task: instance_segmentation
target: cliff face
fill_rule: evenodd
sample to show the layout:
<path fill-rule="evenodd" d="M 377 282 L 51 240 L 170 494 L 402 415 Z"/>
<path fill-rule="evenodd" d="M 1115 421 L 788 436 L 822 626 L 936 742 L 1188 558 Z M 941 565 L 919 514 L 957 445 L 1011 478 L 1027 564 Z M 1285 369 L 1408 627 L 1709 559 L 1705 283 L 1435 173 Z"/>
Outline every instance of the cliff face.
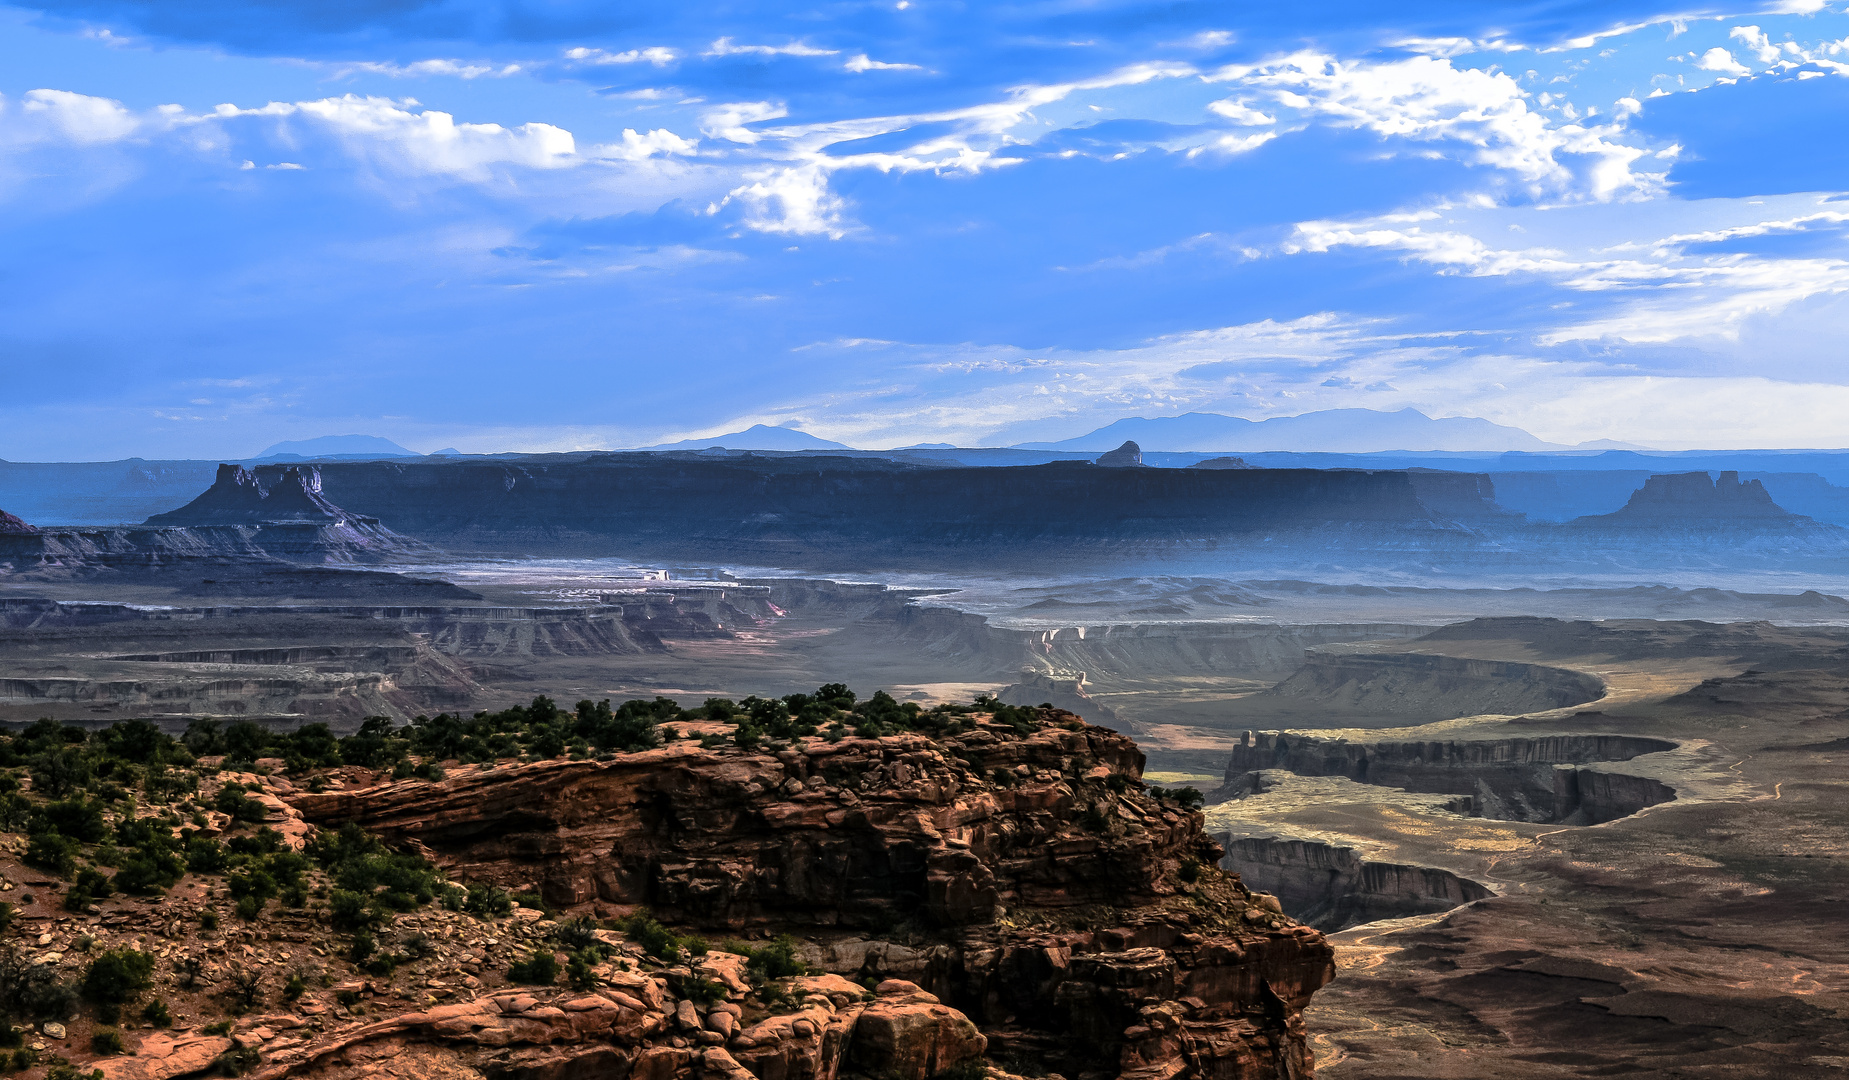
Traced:
<path fill-rule="evenodd" d="M 328 564 L 358 564 L 427 554 L 431 549 L 381 526 L 377 519 L 351 514 L 322 497 L 320 475 L 313 467 L 291 467 L 265 486 L 250 469 L 222 464 L 212 487 L 181 509 L 152 517 L 141 527 L 34 529 L 22 523 L 17 530 L 0 521 L 0 572 L 77 575 L 99 571 L 153 571 L 202 560 Z"/>
<path fill-rule="evenodd" d="M 326 827 L 349 822 L 422 847 L 460 878 L 538 889 L 554 904 L 609 912 L 645 904 L 665 921 L 719 932 L 795 932 L 814 962 L 833 974 L 914 983 L 980 1027 L 993 1060 L 1030 1060 L 1069 1076 L 1254 1080 L 1312 1075 L 1299 1011 L 1333 973 L 1331 951 L 1318 932 L 1288 922 L 1215 867 L 1220 848 L 1203 834 L 1201 816 L 1141 790 L 1142 755 L 1127 738 L 1068 718 L 1023 736 L 993 723 L 948 737 L 807 738 L 775 752 L 699 748 L 690 738 L 608 761 L 552 761 L 487 769 L 459 767 L 441 782 L 404 781 L 288 798 L 306 819 Z M 753 1066 L 757 1046 L 728 1046 L 757 1080 L 837 1074 Z"/>
<path fill-rule="evenodd" d="M 0 534 L 0 573 L 32 573 L 56 576 L 80 576 L 102 570 L 157 572 L 191 564 L 222 563 L 261 566 L 265 564 L 360 565 L 429 556 L 433 549 L 372 522 L 349 519 L 335 522 L 296 522 L 186 527 L 52 528 L 16 535 Z M 449 594 L 459 597 L 475 595 L 453 586 Z"/>
<path fill-rule="evenodd" d="M 1261 786 L 1257 773 L 1277 768 L 1303 776 L 1342 776 L 1360 783 L 1469 797 L 1475 812 L 1489 818 L 1591 825 L 1633 813 L 1645 806 L 1674 799 L 1675 790 L 1656 780 L 1624 774 L 1598 765 L 1675 749 L 1675 742 L 1628 735 L 1558 735 L 1530 738 L 1350 742 L 1344 739 L 1273 732 L 1246 732 L 1234 746 L 1227 768 L 1225 792 L 1236 797 Z"/>
<path fill-rule="evenodd" d="M 311 466 L 289 467 L 267 484 L 261 484 L 256 473 L 241 466 L 220 464 L 212 487 L 182 508 L 149 518 L 147 524 L 157 526 L 207 526 L 286 522 L 310 522 L 320 524 L 340 524 L 355 517 L 321 496 L 322 481 L 319 471 Z"/>
<path fill-rule="evenodd" d="M 751 552 L 766 558 L 818 553 L 959 550 L 1022 557 L 1022 545 L 1054 543 L 1075 548 L 1132 542 L 1199 544 L 1244 536 L 1258 530 L 1355 529 L 1432 533 L 1454 528 L 1422 505 L 1406 474 L 1307 470 L 1194 470 L 1104 467 L 1083 463 L 991 468 L 924 468 L 875 459 L 708 457 L 613 453 L 575 462 L 507 464 L 487 461 L 335 463 L 321 467 L 327 498 L 401 531 L 440 543 L 519 544 L 530 550 L 634 550 L 717 554 Z"/>

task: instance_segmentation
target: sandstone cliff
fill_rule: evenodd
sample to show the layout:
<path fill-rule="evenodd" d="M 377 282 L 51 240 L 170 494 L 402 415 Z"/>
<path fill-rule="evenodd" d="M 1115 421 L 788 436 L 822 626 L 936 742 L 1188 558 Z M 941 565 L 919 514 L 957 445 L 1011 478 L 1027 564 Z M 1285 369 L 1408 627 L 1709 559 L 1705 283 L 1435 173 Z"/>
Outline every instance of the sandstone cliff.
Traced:
<path fill-rule="evenodd" d="M 182 508 L 149 518 L 147 524 L 158 526 L 209 526 L 284 522 L 343 523 L 356 518 L 321 496 L 321 472 L 312 466 L 290 467 L 268 485 L 260 484 L 257 474 L 241 466 L 221 464 L 212 487 Z"/>
<path fill-rule="evenodd" d="M 1673 525 L 1697 525 L 1708 528 L 1745 524 L 1804 524 L 1811 520 L 1791 513 L 1776 503 L 1758 478 L 1742 482 L 1737 472 L 1723 471 L 1714 480 L 1705 472 L 1651 475 L 1621 509 L 1613 513 L 1574 519 L 1573 526 L 1611 528 L 1649 528 Z"/>
<path fill-rule="evenodd" d="M 34 527 L 16 516 L 0 510 L 0 535 L 31 535 L 37 531 Z"/>
<path fill-rule="evenodd" d="M 593 760 L 455 767 L 442 781 L 399 780 L 287 796 L 306 820 L 327 827 L 353 823 L 421 850 L 454 878 L 540 892 L 551 905 L 613 916 L 644 905 L 674 926 L 744 935 L 797 934 L 811 964 L 877 989 L 872 1005 L 850 1016 L 852 1000 L 760 1030 L 682 1022 L 617 1038 L 618 1014 L 534 1076 L 753 1076 L 761 1080 L 883 1074 L 922 1078 L 967 1060 L 978 1030 L 991 1061 L 1032 1064 L 1070 1076 L 1249 1080 L 1312 1075 L 1299 1011 L 1333 973 L 1330 949 L 1317 932 L 1291 923 L 1215 866 L 1220 849 L 1203 834 L 1200 815 L 1141 788 L 1142 756 L 1130 739 L 1049 710 L 1039 726 L 983 722 L 956 734 L 796 739 L 776 751 L 712 745 L 722 728 L 693 720 L 672 725 L 684 736 L 657 749 Z M 499 1010 L 405 1020 L 392 1037 L 445 1068 L 476 1061 L 505 1037 L 472 1034 L 506 1024 Z M 560 1005 L 547 1024 L 604 1016 L 594 1004 Z M 723 1033 L 704 1058 L 686 1054 L 694 1029 Z M 945 1050 L 855 1050 L 915 1043 Z M 885 1054 L 877 1068 L 854 1055 Z"/>

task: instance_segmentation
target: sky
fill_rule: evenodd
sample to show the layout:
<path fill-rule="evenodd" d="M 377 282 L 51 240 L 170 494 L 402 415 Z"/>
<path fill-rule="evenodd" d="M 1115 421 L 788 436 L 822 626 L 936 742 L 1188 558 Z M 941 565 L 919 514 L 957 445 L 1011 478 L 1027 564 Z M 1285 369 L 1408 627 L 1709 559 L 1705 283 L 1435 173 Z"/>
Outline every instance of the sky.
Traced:
<path fill-rule="evenodd" d="M 1071 437 L 1123 417 L 1218 412 L 1255 419 L 1344 407 L 1483 417 L 1562 444 L 1608 438 L 1664 448 L 1849 447 L 1849 0 L 1703 5 L 1670 0 L 1225 3 L 1050 0 L 638 4 L 564 0 L 43 0 L 0 7 L 0 459 L 245 457 L 279 440 L 364 432 L 420 450 L 550 451 L 645 445 L 771 423 L 870 448 L 932 441 L 984 446 Z"/>

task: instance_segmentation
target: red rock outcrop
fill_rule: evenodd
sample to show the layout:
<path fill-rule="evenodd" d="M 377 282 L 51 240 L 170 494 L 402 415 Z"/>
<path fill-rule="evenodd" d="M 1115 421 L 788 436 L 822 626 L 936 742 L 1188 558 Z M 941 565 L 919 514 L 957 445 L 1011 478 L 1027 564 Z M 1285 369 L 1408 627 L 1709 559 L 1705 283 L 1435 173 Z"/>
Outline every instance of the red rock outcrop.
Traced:
<path fill-rule="evenodd" d="M 37 529 L 18 517 L 0 509 L 0 536 L 18 535 L 22 536 L 35 534 Z"/>
<path fill-rule="evenodd" d="M 925 1078 L 982 1053 L 1087 1078 L 1256 1080 L 1313 1075 L 1299 1011 L 1333 973 L 1331 950 L 1318 932 L 1289 922 L 1216 867 L 1220 849 L 1202 831 L 1202 816 L 1141 788 L 1142 755 L 1128 738 L 1053 711 L 1029 734 L 986 721 L 957 735 L 797 740 L 774 749 L 703 748 L 691 737 L 613 759 L 454 767 L 442 782 L 404 781 L 284 797 L 314 825 L 352 823 L 421 848 L 455 878 L 539 891 L 556 906 L 614 915 L 643 905 L 674 925 L 746 935 L 789 932 L 804 940 L 812 964 L 879 986 L 870 1003 L 846 1000 L 862 987 L 837 979 L 829 1009 L 768 1018 L 747 1029 L 731 1019 L 695 1021 L 678 1048 L 655 1041 L 608 1075 L 788 1078 L 886 1074 Z M 391 1037 L 423 1043 L 475 1044 L 454 1019 L 404 1021 Z M 601 1027 L 593 1039 L 548 1052 L 573 1058 L 615 1052 Z M 501 1076 L 603 1076 L 590 1062 Z M 706 725 L 674 725 L 693 735 Z"/>

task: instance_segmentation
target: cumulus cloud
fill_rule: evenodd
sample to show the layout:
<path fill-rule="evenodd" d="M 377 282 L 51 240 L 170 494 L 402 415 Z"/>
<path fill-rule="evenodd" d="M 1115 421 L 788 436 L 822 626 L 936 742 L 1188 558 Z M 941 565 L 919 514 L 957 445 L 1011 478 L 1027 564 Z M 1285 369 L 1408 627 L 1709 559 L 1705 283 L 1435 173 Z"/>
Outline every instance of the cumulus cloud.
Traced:
<path fill-rule="evenodd" d="M 35 89 L 25 93 L 20 109 L 26 119 L 49 135 L 78 144 L 92 144 L 112 142 L 134 135 L 141 126 L 141 121 L 117 100 L 54 89 Z"/>
<path fill-rule="evenodd" d="M 656 129 L 640 135 L 634 129 L 624 129 L 621 143 L 601 144 L 591 148 L 589 154 L 594 157 L 627 161 L 639 161 L 658 156 L 682 156 L 697 153 L 698 141 L 685 139 L 666 129 Z"/>
<path fill-rule="evenodd" d="M 414 103 L 352 95 L 266 108 L 256 111 L 267 115 L 292 116 L 315 123 L 334 134 L 356 156 L 390 165 L 404 171 L 447 174 L 464 177 L 482 177 L 491 165 L 508 164 L 540 169 L 566 168 L 577 163 L 575 141 L 570 131 L 545 123 L 528 123 L 510 129 L 497 124 L 457 123 L 452 114 L 436 110 L 415 111 Z"/>
<path fill-rule="evenodd" d="M 732 190 L 724 202 L 738 202 L 746 208 L 745 225 L 763 232 L 794 235 L 820 234 L 839 239 L 847 230 L 843 221 L 845 202 L 829 190 L 827 170 L 816 164 L 791 168 L 772 168 L 757 170 L 748 175 L 749 182 Z"/>
<path fill-rule="evenodd" d="M 1736 60 L 1728 49 L 1717 46 L 1707 50 L 1697 62 L 1697 67 L 1703 70 L 1738 76 L 1750 74 L 1752 70 Z"/>

